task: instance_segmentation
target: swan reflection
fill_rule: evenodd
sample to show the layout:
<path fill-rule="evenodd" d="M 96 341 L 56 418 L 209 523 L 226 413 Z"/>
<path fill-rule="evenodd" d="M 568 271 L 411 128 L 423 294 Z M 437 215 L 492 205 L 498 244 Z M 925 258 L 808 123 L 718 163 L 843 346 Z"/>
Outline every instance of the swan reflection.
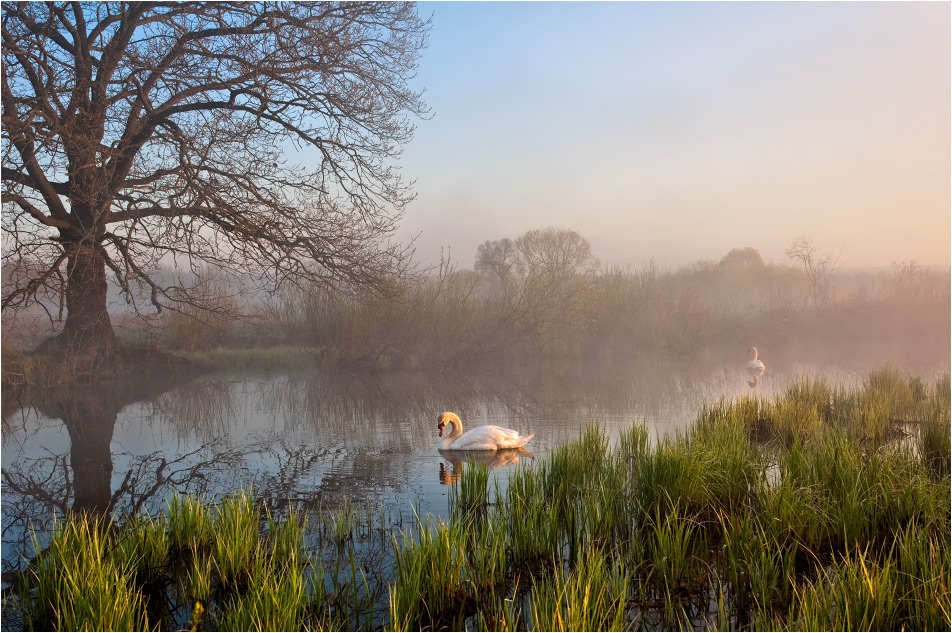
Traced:
<path fill-rule="evenodd" d="M 491 451 L 473 451 L 440 449 L 439 452 L 448 463 L 440 462 L 439 482 L 444 485 L 453 485 L 459 481 L 465 463 L 485 465 L 491 470 L 515 465 L 522 458 L 534 459 L 534 454 L 521 448 L 495 450 Z"/>

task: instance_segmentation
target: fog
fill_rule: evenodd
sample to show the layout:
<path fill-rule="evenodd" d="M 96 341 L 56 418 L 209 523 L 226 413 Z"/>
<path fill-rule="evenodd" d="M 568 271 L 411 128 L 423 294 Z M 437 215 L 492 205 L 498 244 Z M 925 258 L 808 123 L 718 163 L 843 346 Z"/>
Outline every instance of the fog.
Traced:
<path fill-rule="evenodd" d="M 421 122 L 399 165 L 419 194 L 402 221 L 401 238 L 416 238 L 417 258 L 433 265 L 448 251 L 466 267 L 479 244 L 551 225 L 581 232 L 604 264 L 679 267 L 701 260 L 717 260 L 734 247 L 755 246 L 768 264 L 787 264 L 784 251 L 794 238 L 807 235 L 823 252 L 842 253 L 842 265 L 854 268 L 889 267 L 893 261 L 916 260 L 924 265 L 948 265 L 950 258 L 950 92 L 950 7 L 948 3 L 425 3 L 421 12 L 432 12 L 433 29 L 416 77 L 434 116 Z"/>
<path fill-rule="evenodd" d="M 754 343 L 762 350 L 838 362 L 949 362 L 950 162 L 950 4 L 940 3 L 436 3 L 421 4 L 422 13 L 432 12 L 432 30 L 413 84 L 424 91 L 433 116 L 420 121 L 396 165 L 418 196 L 407 208 L 394 239 L 414 246 L 417 277 L 394 282 L 388 297 L 311 288 L 264 293 L 251 275 L 210 272 L 199 282 L 218 311 L 155 315 L 146 296 L 130 303 L 112 288 L 109 311 L 122 337 L 183 349 L 276 344 L 329 349 L 325 363 L 362 367 L 420 367 L 522 354 L 627 358 L 655 354 L 686 358 L 738 354 Z M 574 237 L 580 259 L 548 269 L 523 260 L 480 261 L 480 248 L 518 241 L 535 231 Z M 59 327 L 60 306 L 48 299 L 44 307 L 3 316 L 4 342 L 23 349 Z M 799 239 L 811 244 L 811 266 L 790 252 Z M 541 257 L 559 251 L 556 243 L 535 245 Z M 199 283 L 190 272 L 181 276 L 185 285 Z"/>

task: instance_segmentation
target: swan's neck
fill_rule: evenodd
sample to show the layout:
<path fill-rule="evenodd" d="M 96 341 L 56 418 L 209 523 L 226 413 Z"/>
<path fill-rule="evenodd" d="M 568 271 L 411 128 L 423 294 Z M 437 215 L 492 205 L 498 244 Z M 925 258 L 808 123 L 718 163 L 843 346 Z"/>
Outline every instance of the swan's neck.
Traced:
<path fill-rule="evenodd" d="M 449 431 L 444 433 L 442 444 L 443 449 L 449 448 L 452 443 L 462 435 L 462 423 L 454 420 L 445 423 L 445 426 L 448 427 Z"/>
<path fill-rule="evenodd" d="M 750 351 L 751 355 L 751 360 L 755 362 L 758 358 L 758 352 L 756 348 L 757 347 L 752 347 Z"/>

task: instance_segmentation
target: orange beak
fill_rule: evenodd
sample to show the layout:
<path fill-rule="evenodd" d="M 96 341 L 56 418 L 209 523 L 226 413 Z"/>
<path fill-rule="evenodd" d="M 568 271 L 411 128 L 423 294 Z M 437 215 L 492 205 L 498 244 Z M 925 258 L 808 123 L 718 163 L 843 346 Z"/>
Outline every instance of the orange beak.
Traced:
<path fill-rule="evenodd" d="M 438 425 L 439 435 L 441 438 L 443 434 L 444 424 L 441 420 Z"/>

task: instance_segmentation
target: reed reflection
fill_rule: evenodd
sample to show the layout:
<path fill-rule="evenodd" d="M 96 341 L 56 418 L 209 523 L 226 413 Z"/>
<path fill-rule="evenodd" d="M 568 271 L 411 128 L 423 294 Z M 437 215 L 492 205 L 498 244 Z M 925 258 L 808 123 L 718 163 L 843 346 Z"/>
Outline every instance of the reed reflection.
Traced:
<path fill-rule="evenodd" d="M 481 464 L 487 466 L 490 471 L 515 465 L 522 459 L 534 459 L 534 455 L 530 451 L 520 448 L 491 451 L 464 451 L 445 449 L 440 449 L 439 453 L 447 461 L 439 463 L 439 480 L 442 485 L 454 485 L 459 481 L 466 463 L 473 464 Z"/>

